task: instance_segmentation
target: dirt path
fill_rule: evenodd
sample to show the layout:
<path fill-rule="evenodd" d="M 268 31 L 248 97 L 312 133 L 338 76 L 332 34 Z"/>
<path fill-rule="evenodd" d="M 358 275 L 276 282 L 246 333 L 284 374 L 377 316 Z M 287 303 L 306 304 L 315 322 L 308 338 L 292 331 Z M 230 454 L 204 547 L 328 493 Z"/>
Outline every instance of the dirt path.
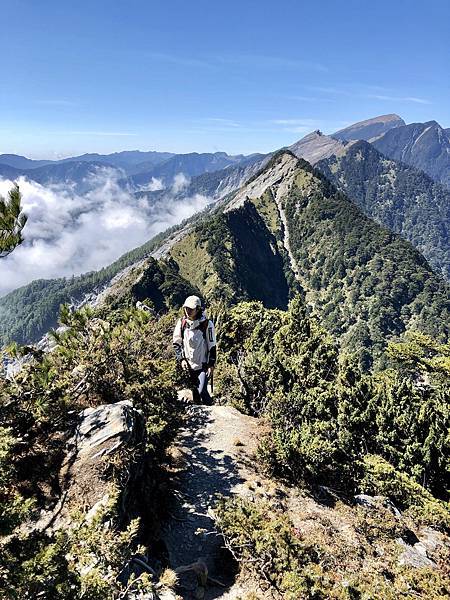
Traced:
<path fill-rule="evenodd" d="M 201 560 L 206 564 L 210 577 L 219 580 L 224 586 L 215 585 L 210 579 L 207 585 L 198 587 L 197 577 L 192 573 L 182 576 L 180 593 L 185 600 L 196 598 L 230 600 L 242 598 L 245 591 L 240 585 L 234 583 L 234 575 L 230 570 L 230 559 L 223 547 L 223 540 L 216 532 L 211 512 L 218 493 L 227 496 L 234 494 L 249 496 L 257 476 L 252 467 L 253 457 L 261 432 L 259 419 L 243 415 L 231 407 L 219 406 L 192 406 L 188 408 L 186 421 L 171 452 L 181 464 L 181 468 L 175 478 L 175 503 L 161 536 L 167 548 L 172 569 Z"/>

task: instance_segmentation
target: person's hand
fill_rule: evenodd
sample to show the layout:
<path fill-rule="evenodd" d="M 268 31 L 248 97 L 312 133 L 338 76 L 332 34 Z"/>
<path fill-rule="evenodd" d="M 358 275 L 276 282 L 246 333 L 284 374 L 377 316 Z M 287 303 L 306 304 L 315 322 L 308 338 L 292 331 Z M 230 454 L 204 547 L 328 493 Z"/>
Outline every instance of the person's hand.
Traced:
<path fill-rule="evenodd" d="M 209 377 L 210 379 L 214 372 L 214 367 L 212 366 L 208 368 L 207 373 L 207 374 L 208 379 Z"/>
<path fill-rule="evenodd" d="M 188 371 L 189 369 L 189 365 L 186 359 L 182 359 L 181 362 L 181 366 L 184 371 Z"/>

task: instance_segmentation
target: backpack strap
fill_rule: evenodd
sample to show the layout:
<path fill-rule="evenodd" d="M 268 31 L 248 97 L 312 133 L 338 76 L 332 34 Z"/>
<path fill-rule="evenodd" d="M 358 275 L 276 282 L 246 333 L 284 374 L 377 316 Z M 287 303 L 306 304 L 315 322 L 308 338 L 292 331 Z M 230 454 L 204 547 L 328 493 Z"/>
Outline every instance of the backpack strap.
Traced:
<path fill-rule="evenodd" d="M 205 340 L 206 342 L 207 340 L 207 331 L 209 324 L 210 320 L 208 319 L 203 320 L 196 329 L 199 329 L 202 333 Z M 182 341 L 184 338 L 184 334 L 186 327 L 187 322 L 186 317 L 182 317 L 181 322 L 181 333 Z"/>
<path fill-rule="evenodd" d="M 209 319 L 205 319 L 205 320 L 201 322 L 198 328 L 199 329 L 202 331 L 203 335 L 205 341 L 207 341 L 206 335 L 207 337 L 207 331 L 209 324 Z"/>
<path fill-rule="evenodd" d="M 184 338 L 184 332 L 186 328 L 186 317 L 182 317 L 181 322 L 181 333 L 182 341 Z"/>

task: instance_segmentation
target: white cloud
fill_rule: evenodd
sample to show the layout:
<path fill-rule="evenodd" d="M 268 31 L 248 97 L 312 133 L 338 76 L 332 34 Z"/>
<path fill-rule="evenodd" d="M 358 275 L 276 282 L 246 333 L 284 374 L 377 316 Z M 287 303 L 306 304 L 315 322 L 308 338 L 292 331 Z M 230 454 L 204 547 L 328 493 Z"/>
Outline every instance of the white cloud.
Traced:
<path fill-rule="evenodd" d="M 421 104 L 431 104 L 431 102 L 425 99 L 421 98 L 408 96 L 402 97 L 389 96 L 385 95 L 372 94 L 367 97 L 371 98 L 385 101 L 396 102 L 411 102 Z"/>
<path fill-rule="evenodd" d="M 188 186 L 189 183 L 189 179 L 182 173 L 177 173 L 179 174 L 175 175 L 173 184 L 172 188 L 174 193 L 176 194 L 178 193 Z"/>
<path fill-rule="evenodd" d="M 44 186 L 21 177 L 18 181 L 22 194 L 24 210 L 28 216 L 28 221 L 24 229 L 25 242 L 7 257 L 0 260 L 0 295 L 40 278 L 51 278 L 75 275 L 100 268 L 109 264 L 127 251 L 141 245 L 159 232 L 180 222 L 206 206 L 211 200 L 201 194 L 191 198 L 173 195 L 186 187 L 188 180 L 183 174 L 176 175 L 171 191 L 156 199 L 151 196 L 138 198 L 118 185 L 116 178 L 112 177 L 109 168 L 98 172 L 96 187 L 84 195 L 76 194 L 72 189 L 61 186 Z M 11 181 L 0 179 L 0 194 L 5 196 L 13 185 Z M 155 187 L 160 189 L 156 179 Z"/>
<path fill-rule="evenodd" d="M 212 124 L 217 124 L 221 126 L 228 127 L 237 128 L 241 127 L 239 123 L 230 119 L 224 118 L 218 118 L 208 117 L 201 120 L 201 121 Z"/>
<path fill-rule="evenodd" d="M 243 68 L 280 69 L 309 70 L 323 73 L 329 71 L 328 67 L 324 64 L 312 61 L 281 56 L 249 54 L 211 56 L 206 60 L 192 57 L 161 53 L 150 53 L 145 56 L 150 59 L 155 61 L 178 65 L 182 67 L 216 69 L 223 65 Z"/>
<path fill-rule="evenodd" d="M 47 106 L 64 107 L 73 107 L 77 106 L 77 103 L 73 101 L 64 99 L 41 99 L 43 100 L 38 100 L 37 99 L 36 104 Z"/>
<path fill-rule="evenodd" d="M 276 125 L 281 126 L 283 131 L 302 134 L 303 133 L 308 133 L 319 128 L 320 130 L 324 123 L 321 121 L 314 119 L 305 118 L 301 119 L 275 119 L 270 122 Z"/>
<path fill-rule="evenodd" d="M 306 89 L 313 91 L 320 92 L 325 94 L 340 95 L 352 95 L 352 93 L 347 90 L 342 89 L 340 88 L 329 86 L 306 86 Z"/>
<path fill-rule="evenodd" d="M 210 68 L 211 64 L 203 59 L 191 58 L 190 57 L 173 55 L 161 53 L 152 53 L 145 55 L 152 60 L 164 62 L 178 65 L 184 67 L 193 67 Z"/>
<path fill-rule="evenodd" d="M 246 68 L 281 69 L 306 70 L 321 72 L 329 72 L 328 67 L 321 63 L 311 61 L 280 56 L 244 54 L 218 57 L 220 63 L 242 66 Z"/>
<path fill-rule="evenodd" d="M 145 185 L 145 189 L 148 191 L 159 191 L 165 188 L 164 187 L 164 186 L 161 179 L 158 179 L 154 177 L 153 176 L 151 182 Z"/>
<path fill-rule="evenodd" d="M 313 126 L 317 121 L 313 119 L 277 119 L 272 121 L 273 123 L 281 125 L 296 126 Z"/>
<path fill-rule="evenodd" d="M 313 103 L 320 102 L 330 103 L 333 101 L 329 98 L 327 98 L 321 97 L 321 98 L 313 96 L 292 95 L 290 96 L 286 96 L 285 95 L 286 99 L 303 102 L 315 102 Z"/>
<path fill-rule="evenodd" d="M 134 137 L 139 135 L 132 132 L 110 131 L 103 131 L 93 130 L 95 131 L 87 130 L 70 130 L 68 131 L 60 131 L 50 132 L 50 134 L 55 135 L 87 135 L 105 137 L 111 137 L 109 136 L 118 137 Z"/>

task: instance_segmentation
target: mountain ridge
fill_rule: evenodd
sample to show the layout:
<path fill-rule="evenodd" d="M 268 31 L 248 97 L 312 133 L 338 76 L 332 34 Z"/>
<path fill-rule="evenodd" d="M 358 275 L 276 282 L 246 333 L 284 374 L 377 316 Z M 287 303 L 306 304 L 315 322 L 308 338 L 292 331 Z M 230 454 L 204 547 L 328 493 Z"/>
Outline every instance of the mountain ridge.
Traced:
<path fill-rule="evenodd" d="M 382 115 L 361 121 L 353 124 L 332 134 L 331 137 L 341 140 L 347 141 L 363 139 L 368 141 L 379 136 L 392 129 L 405 125 L 405 121 L 396 114 L 388 114 L 386 115 Z"/>
<path fill-rule="evenodd" d="M 365 214 L 410 241 L 427 259 L 438 274 L 450 281 L 450 194 L 448 188 L 436 182 L 425 173 L 413 167 L 385 157 L 371 143 L 361 140 L 345 148 L 341 155 L 322 160 L 315 166 L 339 189 L 355 201 Z"/>
<path fill-rule="evenodd" d="M 412 123 L 386 132 L 379 138 L 373 141 L 374 147 L 386 156 L 422 170 L 436 181 L 450 187 L 450 139 L 443 128 L 435 120 L 422 123 Z"/>
<path fill-rule="evenodd" d="M 261 292 L 248 275 L 252 268 L 242 257 L 242 249 L 246 244 L 247 229 L 240 232 L 233 225 L 237 219 L 244 220 L 257 213 L 259 224 L 263 220 L 268 231 L 252 244 L 254 259 L 270 249 L 277 262 L 270 269 L 273 281 L 266 286 L 266 295 L 271 288 L 285 284 L 273 284 L 278 278 L 289 286 L 292 293 L 300 288 L 317 315 L 331 332 L 354 350 L 373 347 L 379 357 L 387 337 L 400 334 L 413 325 L 436 335 L 446 332 L 445 299 L 449 289 L 433 272 L 424 257 L 407 242 L 369 219 L 319 172 L 284 149 L 272 157 L 267 165 L 228 200 L 219 201 L 198 224 L 189 225 L 180 236 L 174 238 L 166 247 L 163 257 L 174 261 L 180 276 L 196 285 L 208 301 L 224 298 L 230 300 L 258 300 Z M 402 271 L 415 272 L 414 281 L 407 284 L 402 278 Z M 238 266 L 240 262 L 247 264 L 245 276 L 240 275 Z M 376 299 L 375 306 L 370 295 L 366 296 L 368 289 L 372 289 Z M 426 300 L 431 296 L 433 301 L 425 311 Z M 113 286 L 108 294 L 114 297 L 115 291 Z M 361 327 L 367 317 L 369 326 Z M 397 274 L 394 264 L 401 265 Z M 274 306 L 284 306 L 278 302 Z"/>

